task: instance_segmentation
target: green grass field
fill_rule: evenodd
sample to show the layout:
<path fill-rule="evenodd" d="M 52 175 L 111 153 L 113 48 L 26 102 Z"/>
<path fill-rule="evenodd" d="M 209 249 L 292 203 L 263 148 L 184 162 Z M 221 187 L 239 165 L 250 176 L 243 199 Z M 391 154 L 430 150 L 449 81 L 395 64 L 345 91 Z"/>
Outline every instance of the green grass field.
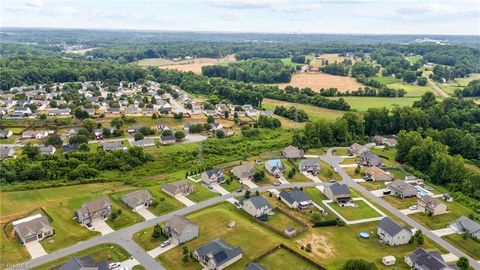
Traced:
<path fill-rule="evenodd" d="M 422 59 L 422 56 L 418 55 L 412 55 L 414 56 L 409 56 L 405 57 L 412 63 L 415 63 Z"/>
<path fill-rule="evenodd" d="M 293 106 L 299 109 L 303 109 L 308 115 L 311 121 L 319 119 L 324 119 L 329 121 L 333 121 L 341 116 L 345 113 L 343 111 L 333 110 L 328 109 L 304 104 L 292 103 L 275 100 L 269 99 L 263 99 L 262 107 L 269 110 L 274 110 L 276 106 L 282 106 L 289 107 Z"/>
<path fill-rule="evenodd" d="M 385 182 L 381 181 L 370 181 L 368 182 L 360 182 L 359 184 L 368 190 L 376 190 L 385 188 L 386 186 Z"/>
<path fill-rule="evenodd" d="M 300 257 L 294 253 L 284 248 L 280 248 L 272 253 L 260 259 L 258 262 L 267 269 L 293 269 L 310 270 L 314 270 L 319 268 L 316 265 L 304 260 Z"/>
<path fill-rule="evenodd" d="M 381 97 L 362 97 L 348 96 L 346 97 L 342 97 L 351 107 L 353 109 L 360 111 L 365 111 L 369 108 L 375 107 L 376 108 L 387 107 L 385 108 L 391 109 L 396 106 L 411 106 L 415 100 L 419 100 L 419 97 L 406 97 L 398 98 L 395 102 L 395 98 Z M 332 97 L 329 99 L 338 99 L 338 97 Z"/>
<path fill-rule="evenodd" d="M 370 78 L 381 83 L 382 84 L 386 85 L 388 84 L 397 83 L 401 82 L 401 80 L 391 76 L 383 77 L 385 76 L 375 76 Z"/>
<path fill-rule="evenodd" d="M 289 227 L 294 227 L 298 231 L 302 230 L 301 224 L 300 224 L 286 215 L 278 211 L 274 210 L 274 214 L 270 216 L 269 217 L 268 221 L 265 223 L 275 228 L 280 231 L 282 231 Z"/>
<path fill-rule="evenodd" d="M 415 85 L 405 84 L 401 82 L 396 82 L 398 83 L 392 83 L 387 85 L 388 87 L 396 89 L 403 89 L 407 92 L 406 96 L 409 97 L 419 97 L 426 93 L 430 91 L 431 92 L 436 93 L 431 87 L 430 85 L 422 86 Z"/>
<path fill-rule="evenodd" d="M 398 209 L 406 209 L 409 207 L 417 204 L 417 198 L 406 198 L 402 199 L 395 196 L 383 196 L 382 199 L 387 202 L 394 207 Z"/>
<path fill-rule="evenodd" d="M 218 196 L 218 194 L 210 190 L 203 186 L 199 183 L 192 182 L 190 181 L 189 183 L 195 186 L 196 192 L 193 193 L 186 196 L 186 197 L 195 202 L 199 202 Z"/>
<path fill-rule="evenodd" d="M 86 249 L 71 255 L 71 256 L 64 257 L 32 269 L 39 270 L 55 269 L 64 263 L 74 256 L 80 257 L 85 256 L 91 256 L 95 262 L 97 262 L 105 260 L 109 262 L 119 262 L 127 260 L 131 255 L 121 247 L 117 245 L 113 244 L 103 244 Z"/>
<path fill-rule="evenodd" d="M 469 82 L 473 80 L 480 79 L 480 73 L 471 73 L 473 74 L 469 74 L 469 76 L 464 78 L 456 78 L 455 80 L 459 86 L 467 86 Z"/>
<path fill-rule="evenodd" d="M 458 248 L 466 253 L 476 260 L 480 260 L 480 242 L 475 240 L 471 237 L 467 237 L 465 240 L 462 235 L 456 234 L 452 234 L 442 237 L 442 238 L 454 245 Z"/>
<path fill-rule="evenodd" d="M 445 228 L 451 223 L 457 219 L 461 216 L 468 216 L 473 213 L 473 210 L 455 201 L 454 202 L 446 203 L 447 207 L 447 213 L 442 215 L 432 216 L 431 217 L 426 214 L 422 213 L 416 213 L 409 216 L 414 219 L 418 222 L 430 229 L 435 230 Z"/>
<path fill-rule="evenodd" d="M 117 219 L 113 220 L 109 219 L 107 222 L 113 230 L 117 230 L 126 227 L 130 226 L 138 222 L 144 221 L 144 218 L 137 213 L 130 210 L 121 200 L 121 196 L 122 196 L 132 191 L 121 191 L 123 192 L 118 192 L 110 195 L 109 197 L 112 204 L 113 211 L 121 210 L 121 214 L 119 215 Z"/>
<path fill-rule="evenodd" d="M 380 217 L 380 214 L 378 213 L 372 208 L 363 201 L 355 201 L 353 202 L 359 206 L 357 207 L 342 207 L 340 206 L 336 203 L 330 203 L 329 205 L 336 211 L 346 219 L 350 221 L 369 218 Z"/>
<path fill-rule="evenodd" d="M 349 152 L 348 153 L 348 148 L 344 147 L 345 148 L 340 148 L 334 149 L 332 153 L 333 155 L 344 156 L 348 156 Z"/>
<path fill-rule="evenodd" d="M 160 237 L 156 238 L 152 237 L 153 230 L 153 226 L 139 231 L 133 235 L 132 239 L 144 249 L 144 250 L 149 251 L 160 246 L 160 244 L 166 240 L 166 239 L 162 234 Z"/>
<path fill-rule="evenodd" d="M 387 166 L 393 166 L 397 167 L 401 164 L 395 161 L 396 156 L 396 152 L 397 152 L 396 148 L 386 148 L 382 149 L 376 148 L 372 148 L 371 151 L 374 154 L 378 155 L 381 159 L 382 163 L 383 163 Z"/>

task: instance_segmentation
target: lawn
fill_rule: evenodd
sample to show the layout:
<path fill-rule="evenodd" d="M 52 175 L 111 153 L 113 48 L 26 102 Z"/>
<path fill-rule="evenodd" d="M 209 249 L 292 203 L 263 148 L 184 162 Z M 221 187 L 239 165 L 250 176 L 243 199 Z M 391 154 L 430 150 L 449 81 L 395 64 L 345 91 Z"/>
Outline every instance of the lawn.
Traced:
<path fill-rule="evenodd" d="M 422 56 L 418 55 L 412 55 L 414 56 L 409 56 L 405 57 L 412 63 L 415 63 L 421 60 L 422 58 Z"/>
<path fill-rule="evenodd" d="M 294 253 L 284 248 L 280 248 L 275 251 L 260 259 L 258 262 L 267 269 L 293 269 L 310 270 L 314 270 L 319 268 L 317 266 L 303 259 Z"/>
<path fill-rule="evenodd" d="M 187 216 L 191 220 L 199 225 L 199 237 L 185 244 L 191 252 L 197 248 L 216 238 L 220 238 L 227 243 L 235 247 L 241 247 L 244 253 L 242 259 L 227 268 L 230 269 L 244 269 L 246 265 L 253 259 L 281 243 L 284 238 L 251 220 L 250 216 L 229 203 L 225 203 L 205 209 Z M 168 269 L 202 269 L 201 265 L 197 262 L 191 261 L 187 263 L 182 263 L 182 247 L 177 247 L 157 257 L 161 264 Z M 233 219 L 236 223 L 235 228 L 227 228 L 227 222 Z"/>
<path fill-rule="evenodd" d="M 351 157 L 349 158 L 345 158 L 342 163 L 343 164 L 353 164 L 357 163 L 357 157 Z"/>
<path fill-rule="evenodd" d="M 2 202 L 0 205 L 0 210 L 2 223 L 8 223 L 23 217 L 29 213 L 42 208 L 52 219 L 51 223 L 55 231 L 55 235 L 41 242 L 48 253 L 57 250 L 98 235 L 98 232 L 90 231 L 77 223 L 73 218 L 75 209 L 78 209 L 85 202 L 102 197 L 108 196 L 108 194 L 133 188 L 122 183 L 98 183 L 96 184 L 88 184 L 55 188 L 8 192 L 1 192 Z M 2 253 L 2 257 L 6 256 Z"/>
<path fill-rule="evenodd" d="M 195 202 L 199 202 L 218 196 L 218 193 L 216 193 L 203 186 L 202 184 L 190 181 L 189 183 L 193 185 L 194 186 L 196 191 L 193 193 L 186 196 L 186 197 Z"/>
<path fill-rule="evenodd" d="M 450 235 L 444 236 L 443 239 L 444 239 L 452 244 L 469 255 L 476 260 L 480 260 L 480 242 L 475 240 L 471 237 L 467 237 L 465 240 L 462 235 L 456 234 L 452 234 Z"/>
<path fill-rule="evenodd" d="M 395 83 L 397 83 L 401 82 L 401 80 L 391 76 L 383 77 L 385 76 L 375 76 L 370 78 L 372 79 L 379 82 L 384 85 Z"/>
<path fill-rule="evenodd" d="M 8 238 L 5 230 L 4 229 L 5 224 L 2 224 L 2 230 L 0 233 L 0 240 L 1 246 L 0 250 L 1 258 L 1 265 L 5 266 L 6 265 L 11 265 L 26 261 L 30 259 L 30 255 L 29 254 L 22 244 L 20 244 L 20 241 L 13 232 L 13 225 L 9 224 L 10 229 L 8 231 L 12 233 L 12 235 L 9 234 L 10 238 Z"/>
<path fill-rule="evenodd" d="M 457 82 L 459 86 L 467 86 L 469 82 L 473 80 L 480 79 L 480 73 L 471 73 L 473 74 L 469 74 L 469 76 L 464 78 L 456 78 L 455 81 Z"/>
<path fill-rule="evenodd" d="M 360 172 L 358 174 L 355 172 L 356 168 L 354 167 L 346 167 L 342 169 L 351 177 L 354 178 L 363 178 L 365 175 L 365 168 L 363 167 L 360 168 Z M 358 165 L 357 166 L 358 168 Z"/>
<path fill-rule="evenodd" d="M 100 244 L 102 245 L 95 246 L 88 249 L 83 250 L 74 254 L 56 260 L 40 266 L 32 269 L 41 270 L 54 269 L 67 261 L 74 256 L 80 257 L 85 256 L 91 256 L 95 262 L 106 260 L 110 263 L 111 262 L 119 262 L 124 261 L 130 258 L 130 254 L 120 246 L 113 244 Z"/>
<path fill-rule="evenodd" d="M 348 148 L 337 148 L 332 151 L 333 156 L 334 155 L 343 156 L 348 156 L 349 154 Z"/>
<path fill-rule="evenodd" d="M 387 86 L 394 89 L 403 89 L 407 92 L 406 95 L 408 97 L 419 97 L 429 91 L 435 93 L 431 86 L 428 84 L 425 86 L 414 85 L 402 83 L 403 82 L 398 82 L 396 83 L 388 84 Z"/>
<path fill-rule="evenodd" d="M 433 216 L 431 217 L 426 214 L 422 213 L 416 213 L 409 216 L 414 219 L 418 222 L 430 229 L 435 230 L 444 228 L 457 219 L 461 216 L 468 216 L 473 213 L 473 210 L 455 201 L 454 202 L 446 203 L 447 207 L 447 213 L 442 215 Z"/>
<path fill-rule="evenodd" d="M 395 160 L 397 151 L 396 148 L 382 148 L 384 149 L 377 148 L 373 148 L 371 149 L 370 149 L 372 153 L 378 155 L 381 159 L 382 163 L 383 163 L 387 166 L 391 167 L 395 167 L 400 166 L 400 163 L 396 162 Z"/>
<path fill-rule="evenodd" d="M 14 144 L 19 138 L 20 140 L 20 135 L 13 135 L 8 138 L 4 138 L 0 139 L 0 144 Z"/>
<path fill-rule="evenodd" d="M 286 102 L 277 100 L 269 99 L 265 98 L 262 102 L 262 107 L 268 110 L 274 110 L 276 106 L 292 107 L 292 106 L 298 109 L 303 109 L 308 115 L 311 121 L 320 119 L 324 119 L 329 121 L 333 121 L 340 117 L 345 113 L 344 111 L 332 110 L 320 107 L 310 105 L 295 103 Z"/>
<path fill-rule="evenodd" d="M 376 190 L 386 188 L 386 185 L 384 181 L 370 181 L 366 182 L 360 182 L 359 184 L 365 188 L 370 191 L 372 190 Z"/>
<path fill-rule="evenodd" d="M 283 232 L 286 228 L 290 227 L 294 227 L 299 232 L 302 228 L 301 224 L 300 224 L 286 215 L 276 210 L 274 210 L 274 214 L 269 216 L 269 219 L 265 223 L 278 230 Z"/>
<path fill-rule="evenodd" d="M 317 175 L 318 178 L 323 181 L 327 181 L 333 179 L 337 180 L 341 180 L 341 176 L 337 173 L 334 172 L 331 166 L 327 163 L 323 161 L 320 161 L 320 170 Z"/>
<path fill-rule="evenodd" d="M 402 199 L 392 195 L 393 196 L 385 196 L 381 197 L 383 200 L 387 202 L 394 207 L 398 209 L 405 209 L 409 208 L 409 207 L 417 204 L 417 198 L 406 198 Z"/>
<path fill-rule="evenodd" d="M 330 203 L 329 205 L 336 211 L 346 219 L 346 220 L 351 221 L 355 220 L 371 218 L 380 217 L 380 214 L 378 213 L 372 208 L 363 201 L 358 200 L 360 201 L 355 201 L 353 202 L 359 206 L 357 207 L 342 207 L 336 203 Z"/>
<path fill-rule="evenodd" d="M 222 187 L 227 190 L 227 191 L 232 192 L 236 190 L 244 188 L 243 187 L 243 186 L 239 181 L 235 180 L 232 179 L 230 182 L 221 184 Z"/>
<path fill-rule="evenodd" d="M 109 195 L 112 206 L 112 211 L 121 211 L 116 220 L 108 219 L 107 223 L 115 230 L 130 226 L 136 223 L 144 220 L 144 218 L 137 213 L 132 211 L 121 201 L 121 197 L 132 191 L 123 191 Z"/>
<path fill-rule="evenodd" d="M 311 148 L 313 149 L 308 149 L 306 152 L 306 154 L 313 155 L 322 155 L 326 154 L 326 153 L 325 149 L 321 148 Z"/>
<path fill-rule="evenodd" d="M 156 238 L 152 237 L 153 230 L 153 226 L 139 231 L 133 235 L 132 239 L 144 249 L 144 250 L 149 251 L 156 248 L 160 246 L 160 244 L 166 240 L 166 239 L 162 234 L 160 237 Z"/>
<path fill-rule="evenodd" d="M 399 106 L 403 107 L 404 106 L 411 106 L 415 101 L 420 99 L 417 97 L 403 97 L 398 99 L 386 97 L 365 97 L 347 96 L 342 98 L 352 107 L 350 108 L 360 111 L 365 111 L 370 108 L 378 108 L 385 107 L 391 109 L 394 107 Z M 332 97 L 329 99 L 339 99 L 339 97 Z"/>
<path fill-rule="evenodd" d="M 290 182 L 310 182 L 311 180 L 298 171 L 298 169 L 299 161 L 294 161 L 293 164 L 289 161 L 284 159 L 282 161 L 286 168 L 286 172 L 284 174 L 285 179 Z M 288 178 L 288 172 L 293 168 L 295 168 L 296 173 L 290 178 Z"/>
<path fill-rule="evenodd" d="M 149 210 L 155 215 L 159 216 L 173 211 L 184 207 L 184 204 L 183 204 L 177 200 L 175 198 L 171 197 L 162 191 L 160 186 L 154 186 L 148 188 L 154 199 L 154 200 L 158 202 L 157 206 L 153 206 L 149 207 Z"/>

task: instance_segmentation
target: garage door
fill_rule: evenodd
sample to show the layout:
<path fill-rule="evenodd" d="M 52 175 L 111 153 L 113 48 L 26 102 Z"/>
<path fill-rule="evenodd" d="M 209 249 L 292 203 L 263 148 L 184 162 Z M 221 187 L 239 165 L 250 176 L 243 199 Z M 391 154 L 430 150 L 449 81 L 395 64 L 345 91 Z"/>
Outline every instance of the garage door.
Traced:
<path fill-rule="evenodd" d="M 26 243 L 37 240 L 37 239 L 36 235 L 33 235 L 25 238 L 25 243 Z"/>

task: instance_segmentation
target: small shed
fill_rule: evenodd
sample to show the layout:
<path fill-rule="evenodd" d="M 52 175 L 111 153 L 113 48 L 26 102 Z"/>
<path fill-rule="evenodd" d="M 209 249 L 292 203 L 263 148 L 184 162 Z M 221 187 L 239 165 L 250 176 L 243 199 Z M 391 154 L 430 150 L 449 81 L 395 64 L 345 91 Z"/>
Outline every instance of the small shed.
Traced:
<path fill-rule="evenodd" d="M 236 227 L 236 221 L 232 220 L 230 220 L 227 225 L 229 228 L 233 228 Z"/>
<path fill-rule="evenodd" d="M 295 228 L 292 226 L 289 227 L 284 230 L 284 232 L 287 237 L 291 237 L 295 236 L 297 232 L 296 228 Z"/>
<path fill-rule="evenodd" d="M 382 258 L 382 263 L 387 266 L 390 266 L 395 264 L 396 262 L 396 258 L 394 256 L 388 255 L 390 256 L 386 256 Z"/>

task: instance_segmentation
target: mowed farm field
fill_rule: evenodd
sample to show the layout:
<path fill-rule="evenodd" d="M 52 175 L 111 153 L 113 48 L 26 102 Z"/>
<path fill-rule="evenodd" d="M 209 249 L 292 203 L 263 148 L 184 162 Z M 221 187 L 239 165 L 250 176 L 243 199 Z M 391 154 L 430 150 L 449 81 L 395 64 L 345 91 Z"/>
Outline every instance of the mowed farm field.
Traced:
<path fill-rule="evenodd" d="M 303 109 L 308 115 L 310 120 L 324 119 L 329 121 L 333 121 L 342 116 L 346 112 L 337 110 L 332 110 L 320 107 L 304 104 L 293 103 L 276 100 L 264 98 L 262 102 L 262 107 L 268 110 L 274 110 L 276 106 L 283 106 L 288 108 L 293 106 L 298 109 Z"/>
<path fill-rule="evenodd" d="M 228 62 L 236 61 L 234 55 L 229 55 L 225 57 L 217 59 L 218 58 L 198 58 L 190 60 L 177 61 L 173 61 L 169 59 L 159 58 L 155 58 L 143 59 L 136 62 L 137 65 L 144 66 L 155 66 L 159 67 L 163 69 L 170 69 L 188 72 L 190 71 L 197 74 L 201 74 L 203 66 L 217 64 L 224 64 Z"/>
<path fill-rule="evenodd" d="M 420 99 L 420 97 L 403 97 L 395 99 L 396 98 L 382 97 L 363 97 L 350 96 L 346 97 L 342 97 L 351 107 L 352 109 L 360 111 L 365 111 L 369 108 L 378 108 L 385 107 L 391 109 L 397 106 L 403 107 L 404 106 L 412 106 L 413 102 Z M 340 97 L 331 97 L 331 99 L 337 99 Z"/>
<path fill-rule="evenodd" d="M 356 90 L 360 87 L 363 87 L 363 85 L 357 82 L 355 78 L 349 77 L 338 76 L 322 73 L 298 73 L 292 75 L 292 80 L 288 83 L 277 84 L 282 89 L 289 85 L 296 87 L 302 88 L 309 87 L 314 91 L 319 92 L 321 88 L 337 88 L 341 92 Z"/>
<path fill-rule="evenodd" d="M 332 64 L 336 62 L 339 63 L 343 62 L 346 59 L 351 59 L 354 64 L 355 60 L 353 57 L 348 57 L 340 56 L 337 54 L 323 54 L 318 57 L 315 58 L 311 61 L 310 66 L 315 67 L 321 67 L 325 65 L 327 63 L 324 61 L 328 61 L 329 64 Z M 322 61 L 323 59 L 323 63 Z"/>

